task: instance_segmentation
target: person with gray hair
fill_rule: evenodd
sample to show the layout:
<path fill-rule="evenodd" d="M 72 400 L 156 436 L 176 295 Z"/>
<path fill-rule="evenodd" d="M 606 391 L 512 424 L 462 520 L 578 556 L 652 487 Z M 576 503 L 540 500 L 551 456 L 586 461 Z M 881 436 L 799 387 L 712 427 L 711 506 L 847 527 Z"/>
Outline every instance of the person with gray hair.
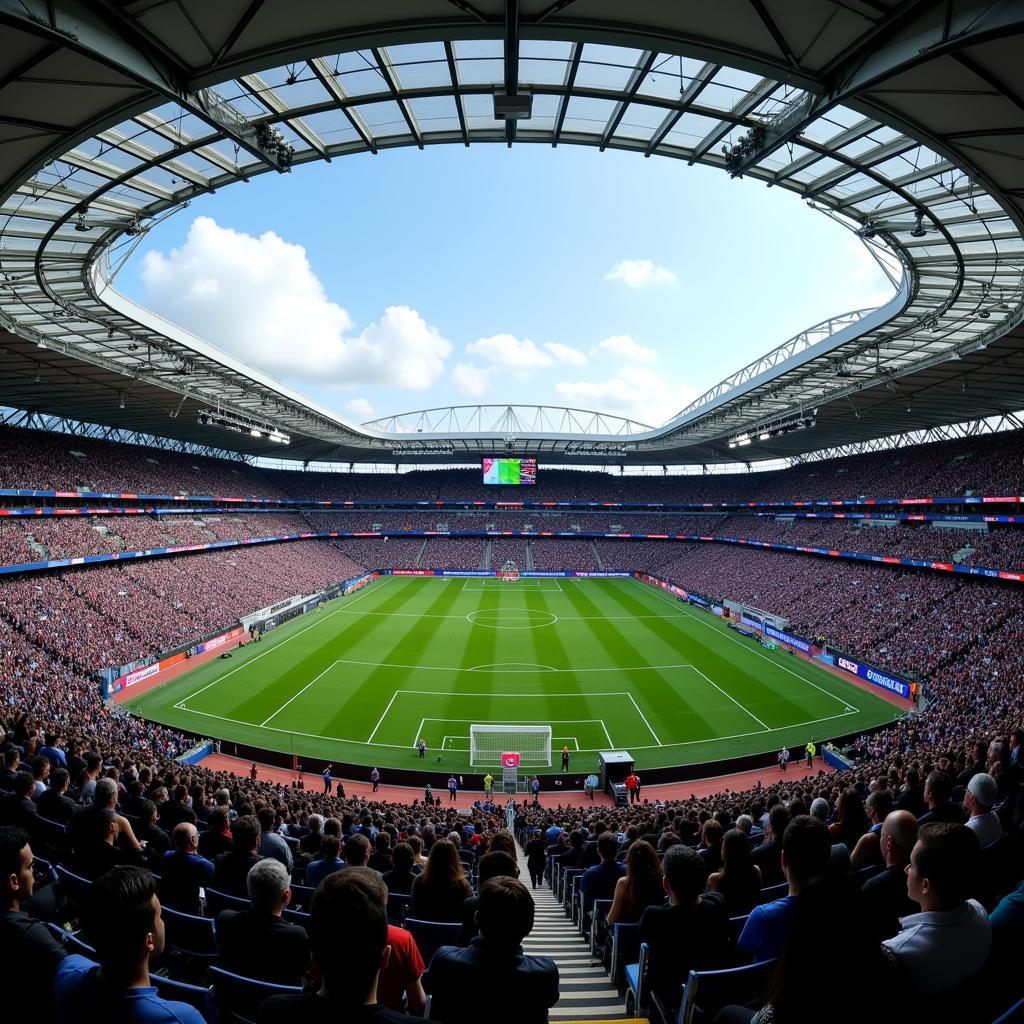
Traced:
<path fill-rule="evenodd" d="M 224 910 L 218 915 L 216 927 L 220 966 L 231 972 L 277 984 L 300 986 L 309 967 L 310 948 L 306 929 L 284 920 L 282 914 L 291 901 L 290 877 L 286 868 L 274 858 L 263 858 L 251 868 L 247 877 L 247 888 L 251 903 L 250 909 L 240 911 Z"/>
<path fill-rule="evenodd" d="M 812 801 L 810 809 L 810 814 L 827 825 L 831 809 L 828 800 L 822 797 L 817 797 Z"/>

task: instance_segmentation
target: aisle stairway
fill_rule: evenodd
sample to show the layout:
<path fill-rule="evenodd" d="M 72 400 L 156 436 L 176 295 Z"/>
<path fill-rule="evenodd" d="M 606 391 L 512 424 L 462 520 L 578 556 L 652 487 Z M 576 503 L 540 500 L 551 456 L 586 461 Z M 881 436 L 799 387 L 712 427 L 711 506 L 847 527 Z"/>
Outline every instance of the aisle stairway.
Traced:
<path fill-rule="evenodd" d="M 523 943 L 526 954 L 549 956 L 555 960 L 560 974 L 560 1000 L 549 1014 L 550 1020 L 612 1020 L 626 1017 L 624 1002 L 601 964 L 591 956 L 588 945 L 564 913 L 563 909 L 546 883 L 532 891 L 536 908 L 534 929 Z M 520 876 L 528 886 L 529 878 L 525 857 L 519 852 Z"/>

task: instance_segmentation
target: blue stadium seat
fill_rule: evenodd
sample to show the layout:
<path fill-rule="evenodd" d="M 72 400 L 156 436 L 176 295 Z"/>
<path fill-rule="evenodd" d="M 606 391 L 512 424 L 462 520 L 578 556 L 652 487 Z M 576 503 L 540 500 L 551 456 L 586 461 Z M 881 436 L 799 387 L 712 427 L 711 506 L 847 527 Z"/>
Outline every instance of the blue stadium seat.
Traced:
<path fill-rule="evenodd" d="M 767 980 L 777 961 L 767 960 L 752 964 L 723 970 L 703 971 L 691 971 L 683 988 L 676 1024 L 693 1024 L 712 1021 L 719 1011 L 726 1005 L 758 1006 Z"/>
<path fill-rule="evenodd" d="M 389 893 L 387 907 L 388 920 L 393 924 L 400 925 L 404 920 L 409 908 L 411 901 L 411 896 L 407 894 L 397 893 Z"/>
<path fill-rule="evenodd" d="M 64 887 L 66 897 L 76 908 L 80 908 L 83 900 L 92 884 L 91 880 L 75 874 L 57 863 L 54 867 L 58 879 Z"/>
<path fill-rule="evenodd" d="M 611 960 L 609 972 L 612 983 L 618 985 L 623 976 L 626 965 L 635 962 L 639 957 L 640 935 L 639 924 L 616 923 L 611 929 Z"/>
<path fill-rule="evenodd" d="M 315 892 L 315 887 L 293 884 L 290 886 L 292 894 L 291 904 L 293 908 L 307 912 L 309 912 L 313 896 Z"/>
<path fill-rule="evenodd" d="M 605 931 L 604 927 L 606 918 L 612 904 L 612 900 L 595 900 L 590 921 L 589 936 L 590 952 L 596 957 L 600 958 L 603 954 L 604 937 Z"/>
<path fill-rule="evenodd" d="M 164 906 L 161 911 L 166 931 L 166 943 L 169 948 L 188 957 L 209 960 L 215 959 L 218 951 L 216 942 L 215 923 L 211 918 L 192 915 Z"/>
<path fill-rule="evenodd" d="M 759 894 L 756 905 L 762 905 L 782 898 L 788 895 L 788 883 L 784 882 L 767 888 L 762 888 Z"/>
<path fill-rule="evenodd" d="M 186 1003 L 194 1007 L 208 1024 L 218 1024 L 218 1015 L 212 996 L 211 987 L 190 984 L 159 975 L 151 973 L 150 978 L 151 983 L 163 999 Z"/>
<path fill-rule="evenodd" d="M 58 925 L 47 921 L 46 927 L 70 953 L 81 955 L 95 962 L 96 956 L 95 949 L 86 943 L 75 934 L 62 928 Z"/>
<path fill-rule="evenodd" d="M 428 965 L 434 953 L 443 945 L 458 945 L 461 928 L 461 923 L 451 923 L 435 922 L 412 918 L 405 918 L 404 926 L 414 937 L 424 962 Z"/>
<path fill-rule="evenodd" d="M 224 893 L 214 889 L 206 888 L 205 893 L 205 917 L 216 918 L 221 911 L 226 910 L 242 911 L 251 909 L 251 902 L 247 899 Z"/>
<path fill-rule="evenodd" d="M 1024 998 L 1002 1014 L 993 1024 L 1022 1024 L 1024 1021 Z"/>
<path fill-rule="evenodd" d="M 284 910 L 282 915 L 283 919 L 293 924 L 297 924 L 305 929 L 308 935 L 311 931 L 311 916 L 309 913 L 289 907 Z"/>
<path fill-rule="evenodd" d="M 648 966 L 649 952 L 647 943 L 641 942 L 639 949 L 639 957 L 636 963 L 627 964 L 624 969 L 624 977 L 626 984 L 625 1001 L 627 1016 L 638 1017 L 645 1015 L 646 1007 L 646 992 L 645 985 Z"/>
<path fill-rule="evenodd" d="M 273 984 L 235 974 L 214 966 L 209 968 L 208 975 L 213 987 L 214 1000 L 221 1017 L 222 1024 L 249 1024 L 255 1020 L 260 1006 L 267 997 L 279 994 L 301 994 L 301 988 Z"/>

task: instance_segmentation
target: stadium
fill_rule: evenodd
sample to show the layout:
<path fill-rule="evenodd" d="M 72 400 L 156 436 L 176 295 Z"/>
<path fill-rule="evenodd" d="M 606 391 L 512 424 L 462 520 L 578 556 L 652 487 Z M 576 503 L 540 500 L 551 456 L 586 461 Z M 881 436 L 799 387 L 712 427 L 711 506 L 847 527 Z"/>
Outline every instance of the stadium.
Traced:
<path fill-rule="evenodd" d="M 1023 4 L 1014 0 L 729 0 L 675 5 L 568 0 L 425 0 L 415 3 L 147 0 L 0 3 L 0 856 L 5 884 L 0 981 L 10 1018 L 276 1022 L 302 1014 L 455 1021 L 471 1005 L 510 1020 L 791 1021 L 819 1011 L 850 1022 L 885 1004 L 896 1017 L 987 1022 L 1024 1021 L 1024 989 L 1016 969 L 1024 920 L 1024 193 Z M 597 235 L 555 219 L 541 238 L 417 236 L 389 237 L 385 211 L 355 209 L 372 172 L 400 209 L 423 202 L 438 166 L 471 169 L 432 201 L 439 224 L 472 222 L 481 199 L 529 237 L 531 208 L 569 207 L 594 165 L 610 164 L 607 190 L 645 191 L 620 161 L 738 190 L 720 225 L 736 257 L 718 275 L 730 291 L 688 373 L 722 358 L 729 374 L 700 392 L 624 333 L 599 295 L 569 295 Z M 344 183 L 312 220 L 367 281 L 399 276 L 406 261 L 441 306 L 520 308 L 540 318 L 608 319 L 606 339 L 590 348 L 496 334 L 467 344 L 449 376 L 475 397 L 496 384 L 510 394 L 447 404 L 439 367 L 455 350 L 414 308 L 393 305 L 362 333 L 300 273 L 265 288 L 298 293 L 276 336 L 255 285 L 233 305 L 205 263 L 155 310 L 128 283 L 167 274 L 206 230 L 262 258 L 289 243 L 210 226 L 220 207 L 286 219 L 327 172 Z M 782 340 L 741 261 L 782 264 L 803 227 L 799 214 L 825 221 L 836 250 L 810 254 L 819 271 L 779 304 L 824 301 L 830 315 Z M 597 363 L 603 345 L 644 364 L 609 383 L 559 382 L 551 394 L 595 399 L 548 403 L 535 374 Z M 866 254 L 886 297 L 853 311 L 827 305 L 848 286 L 847 244 Z M 424 396 L 423 409 L 379 415 L 347 386 L 390 379 Z M 674 195 L 653 195 L 665 218 L 630 231 L 702 259 L 700 238 L 672 238 Z M 305 366 L 318 314 L 347 330 L 344 357 Z M 603 276 L 625 288 L 676 281 L 651 260 L 623 261 Z M 505 150 L 565 172 L 516 182 L 485 162 Z M 591 210 L 598 233 L 614 234 L 616 199 Z M 223 335 L 184 325 L 199 302 Z M 480 280 L 439 281 L 477 260 Z M 543 305 L 544 289 L 565 290 L 565 310 Z M 758 356 L 736 369 L 739 334 Z M 747 211 L 764 212 L 769 249 Z M 380 235 L 360 248 L 362 217 Z M 508 273 L 526 250 L 537 265 Z"/>

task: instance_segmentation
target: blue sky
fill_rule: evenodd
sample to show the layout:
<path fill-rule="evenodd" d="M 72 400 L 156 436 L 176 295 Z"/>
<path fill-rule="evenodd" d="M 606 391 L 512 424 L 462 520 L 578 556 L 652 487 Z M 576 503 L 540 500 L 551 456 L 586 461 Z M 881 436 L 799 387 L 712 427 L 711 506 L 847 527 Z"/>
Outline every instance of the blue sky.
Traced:
<path fill-rule="evenodd" d="M 804 328 L 837 313 L 885 302 L 893 290 L 855 237 L 787 192 L 677 161 L 573 147 L 475 145 L 387 151 L 296 168 L 290 175 L 267 175 L 201 199 L 151 233 L 118 278 L 120 291 L 284 381 L 352 421 L 430 406 L 505 401 L 581 406 L 660 423 L 718 380 Z"/>

